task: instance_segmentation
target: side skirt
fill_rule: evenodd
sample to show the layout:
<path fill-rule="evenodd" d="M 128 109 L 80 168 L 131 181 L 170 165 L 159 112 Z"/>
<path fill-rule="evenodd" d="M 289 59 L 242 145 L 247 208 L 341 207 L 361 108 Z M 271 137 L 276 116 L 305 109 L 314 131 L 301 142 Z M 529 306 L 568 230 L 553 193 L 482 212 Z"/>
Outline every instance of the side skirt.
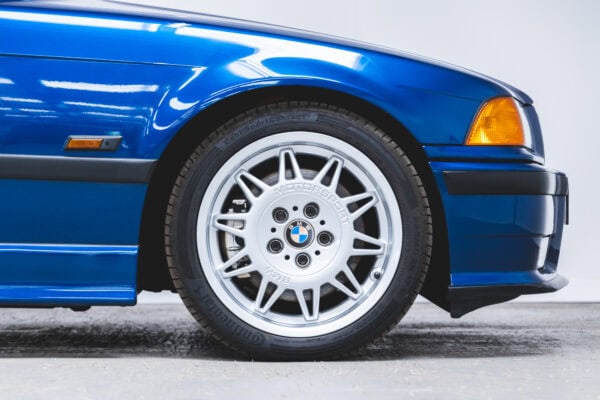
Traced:
<path fill-rule="evenodd" d="M 136 301 L 136 276 L 138 245 L 101 245 L 0 243 L 0 307 L 36 307 L 110 305 L 134 305 Z"/>

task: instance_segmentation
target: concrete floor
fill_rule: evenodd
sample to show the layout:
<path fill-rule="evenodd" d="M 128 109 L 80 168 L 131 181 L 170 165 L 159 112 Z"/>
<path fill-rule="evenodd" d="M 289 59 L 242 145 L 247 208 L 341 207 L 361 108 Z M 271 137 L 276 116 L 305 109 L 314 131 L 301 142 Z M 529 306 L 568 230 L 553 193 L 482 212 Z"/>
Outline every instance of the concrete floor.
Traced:
<path fill-rule="evenodd" d="M 210 339 L 195 323 L 181 304 L 141 305 L 130 308 L 95 308 L 85 313 L 76 313 L 69 310 L 17 310 L 5 309 L 0 312 L 0 399 L 56 399 L 61 398 L 92 399 L 284 399 L 405 399 L 600 399 L 600 304 L 509 304 L 489 307 L 452 321 L 446 313 L 429 304 L 416 304 L 400 325 L 393 330 L 380 345 L 372 346 L 366 358 L 335 362 L 269 363 L 242 360 Z"/>

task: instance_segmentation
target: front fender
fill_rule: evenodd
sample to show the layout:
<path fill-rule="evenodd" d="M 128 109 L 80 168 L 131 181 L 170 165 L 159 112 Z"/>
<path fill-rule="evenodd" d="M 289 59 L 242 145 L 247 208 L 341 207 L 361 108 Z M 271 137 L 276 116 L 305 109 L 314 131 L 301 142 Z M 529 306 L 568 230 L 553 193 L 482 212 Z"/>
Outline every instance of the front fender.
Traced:
<path fill-rule="evenodd" d="M 16 70 L 7 72 L 11 81 L 26 81 L 27 92 L 8 97 L 52 96 L 59 102 L 43 105 L 46 111 L 57 114 L 64 129 L 54 133 L 57 141 L 39 149 L 40 153 L 58 153 L 67 132 L 99 133 L 119 132 L 128 146 L 116 155 L 158 159 L 175 134 L 190 120 L 215 103 L 247 91 L 267 87 L 307 86 L 328 89 L 359 98 L 381 109 L 398 120 L 423 144 L 462 144 L 469 125 L 481 102 L 491 97 L 512 94 L 509 90 L 491 80 L 463 71 L 402 53 L 396 53 L 348 41 L 329 41 L 317 35 L 293 36 L 294 32 L 252 30 L 239 26 L 220 26 L 132 16 L 110 16 L 99 13 L 56 10 L 24 10 L 17 7 L 2 7 L 0 14 L 6 36 L 20 37 L 19 45 L 14 41 L 0 42 L 0 52 Z M 39 72 L 40 80 L 33 80 L 20 71 L 26 62 Z M 152 94 L 127 92 L 123 88 L 153 88 Z M 60 82 L 60 88 L 44 86 L 39 82 Z M 128 121 L 146 122 L 131 128 L 127 125 Z M 13 146 L 13 152 L 22 151 L 22 147 Z M 91 122 L 83 127 L 80 120 Z"/>
<path fill-rule="evenodd" d="M 342 93 L 364 100 L 392 116 L 407 128 L 421 144 L 462 144 L 473 117 L 483 100 L 454 96 L 421 88 L 407 86 L 404 81 L 408 72 L 398 73 L 393 65 L 399 61 L 378 55 L 355 53 L 353 61 L 348 55 L 346 64 L 329 60 L 279 56 L 259 58 L 253 52 L 253 57 L 227 59 L 204 67 L 190 67 L 185 81 L 170 88 L 159 104 L 144 141 L 143 153 L 152 158 L 158 157 L 172 138 L 185 124 L 211 106 L 219 102 L 253 90 L 268 88 L 302 87 L 319 88 Z M 484 98 L 496 95 L 487 92 Z M 436 75 L 435 79 L 443 79 Z"/>

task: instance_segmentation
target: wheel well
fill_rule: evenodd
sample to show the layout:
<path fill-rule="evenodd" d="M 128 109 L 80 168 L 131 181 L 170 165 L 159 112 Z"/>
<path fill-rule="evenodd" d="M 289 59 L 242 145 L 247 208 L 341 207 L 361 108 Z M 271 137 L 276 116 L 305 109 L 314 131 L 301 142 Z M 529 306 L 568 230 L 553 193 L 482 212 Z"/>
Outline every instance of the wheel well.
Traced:
<path fill-rule="evenodd" d="M 449 259 L 446 226 L 442 203 L 438 188 L 421 146 L 402 124 L 383 110 L 363 100 L 347 94 L 326 89 L 294 86 L 260 89 L 246 92 L 218 102 L 197 115 L 178 133 L 167 147 L 158 162 L 149 186 L 144 207 L 140 232 L 140 245 L 138 261 L 138 290 L 146 290 L 157 291 L 174 289 L 167 269 L 163 237 L 165 212 L 170 192 L 179 171 L 190 154 L 205 137 L 228 120 L 241 113 L 255 107 L 280 101 L 301 100 L 317 101 L 345 108 L 375 123 L 398 142 L 414 164 L 424 184 L 429 197 L 434 228 L 433 252 L 428 274 L 421 293 L 435 303 L 447 309 L 447 291 L 449 283 Z"/>

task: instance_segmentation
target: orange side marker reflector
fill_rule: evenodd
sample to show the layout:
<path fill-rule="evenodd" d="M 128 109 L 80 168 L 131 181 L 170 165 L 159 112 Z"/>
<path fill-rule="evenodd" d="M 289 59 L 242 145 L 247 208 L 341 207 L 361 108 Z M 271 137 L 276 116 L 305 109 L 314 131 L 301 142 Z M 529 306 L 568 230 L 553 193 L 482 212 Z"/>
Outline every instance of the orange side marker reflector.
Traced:
<path fill-rule="evenodd" d="M 70 137 L 65 146 L 65 150 L 99 150 L 102 145 L 103 139 L 99 138 L 74 138 Z"/>

